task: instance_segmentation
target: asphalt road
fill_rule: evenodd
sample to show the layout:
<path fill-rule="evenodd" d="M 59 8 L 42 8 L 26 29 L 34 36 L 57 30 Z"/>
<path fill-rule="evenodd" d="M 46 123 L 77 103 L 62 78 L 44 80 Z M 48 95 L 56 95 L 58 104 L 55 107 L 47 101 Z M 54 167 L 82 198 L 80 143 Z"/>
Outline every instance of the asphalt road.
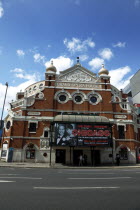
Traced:
<path fill-rule="evenodd" d="M 37 168 L 0 168 L 0 209 L 3 210 L 46 210 L 87 210 L 94 209 L 103 210 L 101 209 L 110 210 L 131 210 L 140 209 L 140 168 L 122 169 L 59 169 Z"/>

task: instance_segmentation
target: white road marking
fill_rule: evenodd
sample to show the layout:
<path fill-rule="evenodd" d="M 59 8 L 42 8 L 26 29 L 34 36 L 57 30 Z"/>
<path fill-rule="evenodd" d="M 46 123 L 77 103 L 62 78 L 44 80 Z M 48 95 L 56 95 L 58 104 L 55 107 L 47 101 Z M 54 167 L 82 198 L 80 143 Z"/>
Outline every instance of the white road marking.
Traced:
<path fill-rule="evenodd" d="M 0 180 L 0 183 L 12 182 L 16 182 L 14 181 L 2 180 Z"/>
<path fill-rule="evenodd" d="M 108 180 L 113 179 L 129 179 L 133 177 L 111 177 L 109 178 L 66 178 L 69 179 L 81 179 L 79 180 L 83 179 L 87 179 L 91 180 L 92 179 L 96 180 L 99 179 L 97 180 L 104 179 L 110 179 Z"/>
<path fill-rule="evenodd" d="M 94 175 L 105 174 L 110 175 L 111 174 L 112 175 L 116 173 L 65 173 L 65 174 L 78 175 Z"/>
<path fill-rule="evenodd" d="M 34 187 L 34 189 L 42 189 L 46 190 L 44 189 L 49 190 L 77 190 L 92 189 L 117 189 L 121 187 Z"/>
<path fill-rule="evenodd" d="M 43 179 L 41 178 L 26 177 L 0 177 L 0 178 L 9 179 L 9 178 L 12 179 L 36 179 L 34 180 L 38 179 Z"/>
<path fill-rule="evenodd" d="M 104 170 L 100 169 L 98 169 L 92 168 L 94 169 L 90 169 L 86 168 L 88 169 L 72 169 L 74 170 L 70 169 L 66 169 L 62 171 L 69 171 L 70 173 L 70 171 L 74 172 L 77 171 L 75 172 L 80 171 L 87 171 L 87 172 L 91 171 L 96 173 L 97 172 L 102 172 L 100 171 L 106 172 L 104 171 L 109 171 L 109 170 L 114 172 L 114 170 L 112 169 L 102 169 Z"/>
<path fill-rule="evenodd" d="M 122 170 L 124 173 L 124 171 L 127 172 L 136 172 L 135 169 L 131 169 L 129 170 Z M 139 169 L 139 171 L 140 171 L 140 170 Z"/>
<path fill-rule="evenodd" d="M 18 175 L 20 174 L 0 174 L 0 176 L 13 176 Z"/>
<path fill-rule="evenodd" d="M 30 168 L 21 168 L 24 169 L 32 169 Z"/>

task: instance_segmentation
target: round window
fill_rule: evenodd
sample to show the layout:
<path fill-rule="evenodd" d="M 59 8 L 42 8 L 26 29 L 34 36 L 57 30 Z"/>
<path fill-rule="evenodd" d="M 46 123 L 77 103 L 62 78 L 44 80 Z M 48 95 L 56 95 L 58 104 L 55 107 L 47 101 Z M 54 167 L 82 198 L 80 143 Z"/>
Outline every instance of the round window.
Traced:
<path fill-rule="evenodd" d="M 80 103 L 82 101 L 82 97 L 78 95 L 76 96 L 75 97 L 75 102 Z"/>
<path fill-rule="evenodd" d="M 11 122 L 9 120 L 6 124 L 6 128 L 9 129 L 11 125 Z"/>
<path fill-rule="evenodd" d="M 97 97 L 95 96 L 91 96 L 90 99 L 91 104 L 92 103 L 96 103 L 97 101 Z"/>
<path fill-rule="evenodd" d="M 59 97 L 59 101 L 63 102 L 66 101 L 66 96 L 64 95 L 60 95 Z"/>

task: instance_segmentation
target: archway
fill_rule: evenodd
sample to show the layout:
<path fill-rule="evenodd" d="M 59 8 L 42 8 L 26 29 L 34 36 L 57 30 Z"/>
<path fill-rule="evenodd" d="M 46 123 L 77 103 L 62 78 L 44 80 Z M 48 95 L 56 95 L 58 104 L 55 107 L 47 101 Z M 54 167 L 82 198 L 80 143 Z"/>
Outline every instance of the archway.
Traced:
<path fill-rule="evenodd" d="M 129 159 L 129 157 L 128 152 L 130 151 L 130 147 L 129 149 L 126 145 L 122 145 L 118 146 L 116 150 L 116 154 L 119 154 L 120 156 L 120 160 L 124 160 L 124 161 Z"/>

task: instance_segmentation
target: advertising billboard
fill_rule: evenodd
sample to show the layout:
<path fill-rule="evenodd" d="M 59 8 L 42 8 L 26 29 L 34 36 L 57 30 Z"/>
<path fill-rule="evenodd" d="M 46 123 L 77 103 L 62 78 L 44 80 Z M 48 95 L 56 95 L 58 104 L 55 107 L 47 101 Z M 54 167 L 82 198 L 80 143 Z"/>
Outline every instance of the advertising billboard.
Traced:
<path fill-rule="evenodd" d="M 86 124 L 78 123 L 80 124 L 68 124 L 56 123 L 55 126 L 55 141 L 56 145 L 61 146 L 90 146 L 103 145 L 110 146 L 110 145 L 112 142 L 111 131 L 111 127 L 110 125 Z"/>

